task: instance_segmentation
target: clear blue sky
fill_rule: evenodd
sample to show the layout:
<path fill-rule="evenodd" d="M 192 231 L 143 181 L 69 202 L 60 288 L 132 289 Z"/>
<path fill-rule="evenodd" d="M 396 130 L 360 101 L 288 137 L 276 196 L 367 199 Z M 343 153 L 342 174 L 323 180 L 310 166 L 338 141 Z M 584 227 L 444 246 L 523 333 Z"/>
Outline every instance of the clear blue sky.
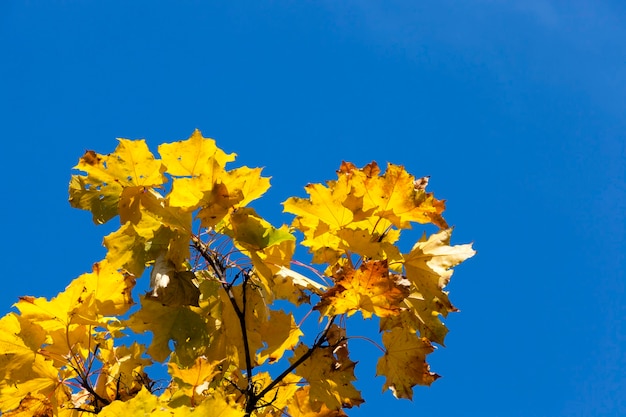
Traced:
<path fill-rule="evenodd" d="M 448 201 L 447 221 L 455 226 L 454 244 L 473 241 L 479 253 L 456 271 L 450 286 L 451 299 L 462 312 L 449 317 L 447 346 L 430 356 L 433 370 L 444 376 L 429 388 L 416 388 L 414 402 L 394 400 L 390 393 L 380 396 L 383 378 L 375 378 L 372 362 L 362 359 L 357 368 L 367 402 L 349 415 L 421 415 L 487 417 L 626 416 L 626 342 L 624 274 L 626 183 L 626 3 L 619 1 L 329 1 L 143 1 L 5 0 L 0 3 L 0 114 L 3 138 L 0 159 L 4 174 L 0 217 L 3 227 L 1 304 L 5 313 L 21 294 L 52 296 L 105 255 L 100 240 L 111 228 L 93 226 L 88 213 L 69 208 L 66 197 L 71 168 L 87 148 L 106 154 L 116 147 L 115 137 L 146 138 L 154 150 L 160 142 L 184 139 L 197 127 L 228 152 L 238 152 L 240 164 L 264 167 L 274 186 L 257 209 L 274 223 L 289 222 L 279 203 L 292 195 L 304 196 L 303 185 L 332 178 L 342 159 L 362 165 L 372 160 L 402 164 L 416 176 L 431 175 L 429 189 Z M 355 341 L 353 356 L 375 352 Z"/>

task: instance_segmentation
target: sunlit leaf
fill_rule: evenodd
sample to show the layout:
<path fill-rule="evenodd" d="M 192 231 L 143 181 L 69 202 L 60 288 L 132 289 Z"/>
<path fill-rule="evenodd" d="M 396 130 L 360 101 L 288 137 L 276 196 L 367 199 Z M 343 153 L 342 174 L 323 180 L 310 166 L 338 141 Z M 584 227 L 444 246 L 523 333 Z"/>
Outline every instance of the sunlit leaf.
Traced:
<path fill-rule="evenodd" d="M 399 314 L 401 307 L 401 302 L 408 296 L 410 283 L 399 275 L 390 274 L 386 261 L 369 261 L 362 264 L 358 270 L 342 268 L 340 273 L 335 277 L 335 285 L 323 294 L 320 301 L 315 308 L 325 315 L 330 316 L 347 313 L 349 317 L 360 310 L 364 318 L 369 318 L 374 314 L 380 317 L 385 317 Z"/>
<path fill-rule="evenodd" d="M 346 417 L 347 415 L 341 409 L 337 410 L 328 408 L 324 402 L 319 400 L 311 400 L 310 392 L 311 388 L 310 386 L 304 386 L 297 391 L 288 405 L 289 416 L 294 417 Z"/>
<path fill-rule="evenodd" d="M 377 375 L 385 376 L 386 380 L 383 389 L 390 389 L 396 398 L 403 398 L 412 399 L 413 392 L 412 387 L 416 385 L 429 385 L 438 378 L 437 374 L 430 372 L 430 368 L 425 359 L 434 349 L 427 339 L 418 337 L 410 328 L 395 327 L 391 331 L 383 333 L 382 339 L 386 350 L 384 355 L 379 360 L 377 364 Z"/>
<path fill-rule="evenodd" d="M 351 361 L 348 356 L 347 345 L 345 341 L 345 332 L 335 326 L 335 333 L 342 336 L 329 340 L 330 346 L 316 349 L 310 357 L 297 368 L 296 374 L 306 379 L 310 386 L 310 406 L 319 406 L 323 404 L 331 410 L 338 410 L 342 408 L 351 408 L 364 402 L 359 391 L 352 385 L 355 380 L 354 369 L 356 362 Z M 303 355 L 308 349 L 303 344 L 296 348 L 292 362 Z"/>
<path fill-rule="evenodd" d="M 346 161 L 340 165 L 336 179 L 306 186 L 307 198 L 291 197 L 284 202 L 284 211 L 296 215 L 290 226 L 275 227 L 247 205 L 264 195 L 271 185 L 261 168 L 227 167 L 237 155 L 226 153 L 197 129 L 188 139 L 158 146 L 160 161 L 150 151 L 145 141 L 122 139 L 110 155 L 87 151 L 79 160 L 69 188 L 71 206 L 90 211 L 97 225 L 119 216 L 120 227 L 104 237 L 105 259 L 95 264 L 92 271 L 78 277 L 53 299 L 23 295 L 15 305 L 18 311 L 0 318 L 0 415 L 15 417 L 80 417 L 87 414 L 106 416 L 345 417 L 344 410 L 365 402 L 356 388 L 355 363 L 349 356 L 347 330 L 358 311 L 366 319 L 378 316 L 384 353 L 375 369 L 397 398 L 412 398 L 415 385 L 430 385 L 437 377 L 425 362 L 435 343 L 442 345 L 447 331 L 442 321 L 454 308 L 444 290 L 456 265 L 475 254 L 470 245 L 450 246 L 451 231 L 443 218 L 444 202 L 426 190 L 429 177 L 416 178 L 399 165 L 388 164 L 384 173 L 375 161 L 360 168 Z M 407 254 L 400 250 L 407 230 L 417 224 L 433 224 L 440 230 L 421 239 Z M 135 306 L 131 293 L 146 268 L 150 268 L 140 304 Z M 296 258 L 296 235 L 313 256 L 310 263 Z M 151 376 L 155 362 L 167 362 L 169 380 Z"/>
<path fill-rule="evenodd" d="M 92 211 L 95 223 L 104 223 L 118 214 L 118 205 L 130 206 L 129 200 L 142 193 L 149 187 L 159 186 L 167 180 L 162 174 L 163 168 L 160 161 L 156 160 L 148 148 L 144 140 L 133 141 L 126 139 L 119 139 L 119 144 L 115 152 L 104 156 L 93 151 L 87 151 L 74 168 L 86 172 L 87 176 L 79 175 L 74 175 L 70 183 L 70 203 L 75 207 Z"/>
<path fill-rule="evenodd" d="M 18 360 L 18 363 L 12 363 L 9 372 L 4 372 L 3 378 L 0 382 L 0 410 L 4 410 L 8 411 L 18 408 L 22 399 L 29 395 L 36 395 L 37 399 L 42 397 L 36 394 L 52 397 L 56 390 L 64 391 L 64 388 L 60 384 L 58 369 L 53 365 L 52 361 L 47 360 L 41 355 L 31 355 L 30 358 L 23 356 L 12 356 L 13 360 Z M 4 365 L 5 358 L 0 362 L 0 366 Z"/>
<path fill-rule="evenodd" d="M 198 314 L 186 306 L 172 307 L 164 306 L 159 302 L 144 298 L 141 302 L 141 309 L 133 314 L 126 323 L 134 332 L 141 333 L 151 330 L 153 338 L 147 352 L 155 361 L 162 362 L 171 354 L 170 341 L 174 342 L 174 350 L 182 364 L 188 364 L 193 363 L 195 359 L 209 343 L 209 336 L 205 320 Z"/>
<path fill-rule="evenodd" d="M 440 314 L 445 317 L 448 313 L 456 310 L 449 300 L 447 292 L 443 290 L 448 283 L 453 272 L 452 268 L 475 254 L 470 244 L 450 246 L 450 238 L 452 229 L 445 229 L 417 242 L 409 253 L 404 255 L 404 263 L 407 279 L 411 282 L 415 292 L 409 301 L 419 319 L 424 325 L 425 332 L 421 336 L 427 336 L 429 327 L 436 338 L 432 340 L 443 344 L 442 331 L 434 320 Z"/>
<path fill-rule="evenodd" d="M 104 417 L 137 416 L 168 417 L 180 415 L 190 415 L 189 410 L 179 410 L 171 409 L 164 404 L 160 402 L 158 398 L 143 387 L 140 392 L 133 398 L 127 401 L 116 400 L 104 408 L 98 415 Z"/>
<path fill-rule="evenodd" d="M 280 359 L 287 350 L 291 350 L 298 342 L 300 337 L 304 334 L 295 322 L 293 316 L 282 311 L 272 311 L 270 313 L 270 317 L 263 331 L 262 335 L 267 347 L 260 352 L 257 356 L 257 363 L 264 363 L 268 358 L 271 364 Z"/>
<path fill-rule="evenodd" d="M 262 218 L 251 208 L 243 208 L 235 211 L 220 226 L 218 230 L 223 233 L 233 238 L 236 244 L 240 245 L 247 250 L 254 251 L 262 250 L 271 246 L 277 245 L 284 241 L 292 241 L 296 238 L 285 228 L 276 228 Z"/>
<path fill-rule="evenodd" d="M 114 346 L 112 338 L 100 343 L 97 355 L 102 363 L 95 386 L 95 390 L 101 397 L 106 398 L 112 401 L 116 399 L 128 400 L 138 393 L 144 385 L 150 381 L 143 368 L 152 364 L 150 360 L 144 357 L 145 346 L 136 342 L 133 343 L 129 346 Z"/>
<path fill-rule="evenodd" d="M 167 168 L 168 173 L 175 176 L 186 176 L 193 177 L 203 175 L 211 177 L 215 170 L 225 166 L 227 162 L 231 162 L 235 160 L 236 154 L 226 154 L 216 146 L 215 140 L 203 137 L 200 131 L 197 128 L 190 137 L 186 140 L 170 143 L 159 144 L 158 151 L 162 158 L 163 163 Z"/>
<path fill-rule="evenodd" d="M 178 384 L 180 394 L 187 396 L 189 399 L 189 406 L 195 406 L 201 402 L 204 391 L 208 389 L 213 377 L 221 372 L 218 368 L 220 361 L 209 362 L 204 356 L 199 356 L 191 366 L 187 367 L 180 367 L 178 364 L 170 362 L 168 365 L 170 374 Z"/>

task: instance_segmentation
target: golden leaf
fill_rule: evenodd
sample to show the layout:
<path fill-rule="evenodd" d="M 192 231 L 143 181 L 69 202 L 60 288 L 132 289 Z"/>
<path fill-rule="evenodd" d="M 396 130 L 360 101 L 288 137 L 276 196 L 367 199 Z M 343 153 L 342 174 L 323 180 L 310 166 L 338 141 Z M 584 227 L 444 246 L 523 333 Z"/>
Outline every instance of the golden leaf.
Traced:
<path fill-rule="evenodd" d="M 382 339 L 386 352 L 379 360 L 377 364 L 377 375 L 387 377 L 383 389 L 390 389 L 396 398 L 403 398 L 412 399 L 412 387 L 416 385 L 429 385 L 439 377 L 431 372 L 425 357 L 434 350 L 428 339 L 417 337 L 410 328 L 396 327 L 390 331 L 383 333 Z"/>
<path fill-rule="evenodd" d="M 25 397 L 21 399 L 17 408 L 11 411 L 2 413 L 2 417 L 50 417 L 54 415 L 54 410 L 50 401 L 47 396 L 39 393 L 33 393 L 35 394 L 28 393 Z"/>
<path fill-rule="evenodd" d="M 116 400 L 103 408 L 99 415 L 101 417 L 139 416 L 164 417 L 170 417 L 175 416 L 174 411 L 159 401 L 158 397 L 149 392 L 146 388 L 142 388 L 140 392 L 133 398 L 127 401 Z M 188 413 L 180 413 L 180 415 L 189 415 L 189 410 L 184 410 Z"/>
<path fill-rule="evenodd" d="M 214 140 L 203 137 L 197 129 L 188 140 L 167 144 L 163 144 L 159 147 L 159 151 L 167 168 L 167 172 L 174 176 L 172 191 L 167 198 L 169 205 L 187 211 L 191 211 L 200 208 L 197 216 L 202 222 L 203 227 L 213 227 L 218 223 L 233 209 L 243 207 L 251 201 L 261 196 L 269 187 L 269 179 L 260 176 L 261 169 L 244 167 L 226 171 L 225 167 L 226 163 L 234 161 L 236 154 L 226 154 L 216 146 Z"/>
<path fill-rule="evenodd" d="M 70 324 L 103 324 L 110 320 L 106 315 L 120 315 L 125 313 L 133 304 L 131 292 L 136 280 L 131 276 L 120 272 L 105 260 L 93 265 L 93 272 L 82 275 L 74 280 L 65 290 L 49 301 L 44 298 L 22 297 L 16 305 L 24 318 L 34 321 L 48 332 L 55 330 L 66 330 Z"/>
<path fill-rule="evenodd" d="M 84 171 L 87 175 L 73 175 L 70 184 L 69 193 L 71 206 L 91 211 L 95 223 L 100 224 L 109 220 L 119 213 L 119 205 L 128 206 L 133 205 L 128 200 L 145 192 L 147 188 L 162 185 L 166 180 L 161 162 L 156 160 L 148 148 L 144 140 L 133 141 L 126 139 L 119 139 L 119 143 L 114 153 L 107 155 L 101 155 L 91 151 L 87 151 L 74 168 Z"/>
<path fill-rule="evenodd" d="M 162 362 L 171 354 L 170 341 L 174 342 L 174 350 L 180 363 L 186 365 L 193 363 L 196 357 L 202 354 L 210 342 L 206 320 L 187 306 L 170 307 L 145 297 L 141 302 L 141 308 L 127 319 L 124 323 L 138 334 L 150 330 L 153 334 L 153 338 L 147 352 L 155 361 Z"/>
<path fill-rule="evenodd" d="M 235 244 L 248 251 L 259 251 L 271 246 L 278 245 L 284 241 L 295 241 L 295 237 L 291 234 L 287 228 L 276 228 L 262 218 L 251 208 L 241 208 L 232 212 L 217 229 L 221 233 L 225 234 L 233 239 Z"/>
<path fill-rule="evenodd" d="M 64 394 L 64 388 L 60 382 L 58 371 L 51 361 L 47 360 L 41 355 L 31 355 L 30 358 L 23 356 L 12 356 L 12 360 L 19 361 L 10 365 L 10 372 L 7 373 L 4 364 L 6 357 L 1 360 L 0 364 L 3 368 L 4 373 L 3 378 L 0 382 L 0 410 L 5 411 L 17 409 L 24 398 L 30 395 L 41 399 L 40 393 L 46 397 L 52 397 L 57 390 Z"/>
<path fill-rule="evenodd" d="M 311 293 L 320 295 L 327 287 L 289 268 L 295 248 L 295 239 L 286 239 L 260 250 L 249 252 L 250 258 L 254 267 L 253 276 L 259 279 L 263 291 L 269 302 L 275 299 L 284 299 L 298 305 L 304 302 L 308 303 Z M 279 230 L 283 232 L 288 232 L 287 227 L 283 226 Z"/>
<path fill-rule="evenodd" d="M 323 402 L 318 400 L 314 401 L 310 399 L 310 394 L 311 386 L 304 386 L 297 391 L 288 405 L 289 416 L 294 417 L 348 417 L 341 409 L 337 410 L 328 408 Z"/>
<path fill-rule="evenodd" d="M 163 163 L 167 168 L 168 173 L 175 176 L 185 176 L 194 177 L 202 175 L 209 177 L 213 177 L 214 172 L 223 168 L 227 163 L 235 160 L 236 154 L 227 154 L 217 147 L 213 139 L 203 137 L 200 131 L 197 128 L 190 137 L 186 140 L 170 143 L 166 143 L 162 144 L 158 147 L 158 151 L 162 158 Z"/>
<path fill-rule="evenodd" d="M 310 386 L 309 406 L 314 408 L 314 411 L 320 411 L 322 403 L 331 410 L 338 410 L 342 408 L 351 408 L 364 402 L 359 391 L 351 383 L 356 380 L 354 373 L 355 362 L 351 361 L 348 357 L 347 345 L 344 337 L 339 337 L 337 341 L 329 337 L 330 347 L 317 348 L 310 357 L 301 364 L 296 370 L 296 374 L 306 379 Z M 309 349 L 304 345 L 299 345 L 290 361 L 293 362 L 303 355 Z M 334 332 L 345 336 L 345 332 L 334 325 L 328 333 Z"/>
<path fill-rule="evenodd" d="M 108 339 L 100 342 L 98 352 L 98 359 L 103 363 L 98 373 L 98 378 L 95 387 L 96 393 L 102 397 L 111 400 L 120 399 L 125 401 L 136 395 L 149 380 L 148 376 L 144 373 L 144 368 L 152 364 L 150 360 L 143 357 L 146 347 L 134 341 L 130 346 L 113 346 L 113 339 Z"/>
<path fill-rule="evenodd" d="M 277 311 L 271 310 L 269 321 L 266 322 L 262 333 L 262 337 L 267 347 L 257 354 L 257 363 L 262 364 L 268 359 L 271 364 L 280 359 L 287 350 L 291 350 L 298 342 L 303 333 L 295 322 L 292 313 L 288 314 L 282 311 Z"/>
<path fill-rule="evenodd" d="M 385 317 L 391 315 L 397 315 L 401 309 L 401 303 L 409 293 L 409 282 L 396 275 L 389 273 L 386 260 L 382 261 L 365 261 L 358 270 L 342 268 L 342 272 L 335 280 L 335 286 L 324 293 L 315 309 L 319 310 L 324 315 L 331 316 L 347 313 L 349 317 L 360 310 L 364 318 L 369 318 L 374 314 L 380 317 Z"/>
<path fill-rule="evenodd" d="M 388 164 L 386 172 L 380 176 L 369 176 L 364 179 L 363 186 L 354 188 L 357 196 L 363 195 L 363 211 L 374 210 L 373 215 L 382 217 L 390 221 L 398 228 L 408 228 L 410 222 L 427 223 L 431 222 L 441 227 L 447 227 L 440 215 L 444 209 L 443 203 L 435 199 L 431 193 L 426 193 L 421 189 L 415 186 L 415 178 L 406 172 L 403 166 Z"/>
<path fill-rule="evenodd" d="M 190 367 L 182 368 L 177 364 L 172 362 L 168 363 L 169 372 L 176 382 L 178 387 L 177 395 L 183 395 L 189 398 L 189 406 L 197 406 L 203 399 L 204 391 L 208 390 L 210 383 L 216 375 L 221 372 L 218 366 L 221 361 L 209 361 L 205 356 L 199 356 Z"/>
<path fill-rule="evenodd" d="M 443 290 L 448 283 L 453 272 L 452 268 L 475 254 L 470 244 L 450 246 L 450 240 L 452 229 L 445 229 L 417 242 L 409 253 L 404 255 L 404 264 L 407 278 L 413 286 L 412 295 L 407 304 L 417 316 L 422 325 L 420 329 L 422 337 L 433 337 L 433 341 L 442 344 L 445 331 L 440 328 L 438 314 L 445 316 L 450 312 L 457 311 L 449 300 L 447 292 Z"/>
<path fill-rule="evenodd" d="M 292 225 L 302 231 L 305 237 L 302 244 L 309 247 L 314 256 L 313 263 L 328 263 L 331 267 L 344 255 L 349 257 L 352 253 L 374 259 L 388 259 L 395 271 L 400 269 L 401 254 L 393 244 L 399 239 L 399 229 L 411 228 L 411 222 L 432 223 L 440 227 L 447 227 L 441 215 L 445 207 L 443 201 L 436 200 L 433 195 L 416 186 L 415 178 L 398 165 L 389 164 L 386 172 L 381 175 L 378 167 L 374 162 L 358 170 L 353 164 L 344 162 L 341 166 L 336 181 L 327 181 L 326 186 L 321 184 L 309 184 L 306 188 L 309 199 L 291 197 L 283 203 L 285 211 L 297 215 Z"/>

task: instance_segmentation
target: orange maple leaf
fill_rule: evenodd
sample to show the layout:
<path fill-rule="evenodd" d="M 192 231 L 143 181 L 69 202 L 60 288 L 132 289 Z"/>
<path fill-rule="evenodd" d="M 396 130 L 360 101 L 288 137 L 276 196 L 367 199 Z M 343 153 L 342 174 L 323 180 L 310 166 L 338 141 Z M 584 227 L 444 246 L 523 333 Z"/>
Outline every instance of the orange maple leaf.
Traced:
<path fill-rule="evenodd" d="M 330 316 L 347 313 L 349 317 L 360 310 L 364 318 L 369 318 L 374 314 L 380 317 L 398 314 L 401 309 L 400 303 L 409 295 L 409 282 L 398 275 L 390 274 L 386 260 L 379 261 L 365 261 L 359 269 L 355 270 L 348 267 L 343 268 L 340 276 L 335 279 L 336 284 L 321 296 L 321 300 L 315 308 L 325 315 Z"/>

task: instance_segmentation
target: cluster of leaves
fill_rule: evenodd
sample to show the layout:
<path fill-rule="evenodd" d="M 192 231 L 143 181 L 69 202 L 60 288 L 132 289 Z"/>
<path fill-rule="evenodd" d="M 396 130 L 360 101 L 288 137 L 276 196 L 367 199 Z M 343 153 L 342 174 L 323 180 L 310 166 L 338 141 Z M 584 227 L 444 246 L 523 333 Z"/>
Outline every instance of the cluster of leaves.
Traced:
<path fill-rule="evenodd" d="M 389 164 L 384 174 L 374 162 L 360 169 L 349 163 L 342 163 L 336 180 L 306 186 L 308 198 L 288 198 L 283 209 L 296 216 L 291 226 L 274 227 L 247 205 L 269 189 L 269 179 L 261 176 L 261 170 L 244 167 L 229 169 L 225 166 L 236 158 L 197 131 L 187 140 L 159 145 L 157 160 L 144 141 L 120 139 L 116 152 L 104 156 L 88 150 L 75 168 L 85 173 L 72 176 L 69 190 L 71 206 L 90 211 L 99 225 L 119 216 L 121 227 L 103 239 L 107 257 L 93 266 L 93 271 L 79 277 L 53 299 L 22 297 L 16 305 L 18 311 L 0 318 L 0 408 L 3 416 L 155 415 L 180 416 L 338 416 L 364 401 L 353 384 L 355 363 L 349 356 L 346 318 L 358 312 L 365 318 L 378 316 L 383 347 L 376 370 L 397 398 L 411 398 L 414 385 L 430 385 L 437 377 L 425 362 L 435 343 L 442 345 L 447 331 L 440 318 L 455 310 L 444 290 L 454 266 L 475 254 L 470 245 L 450 246 L 451 231 L 442 217 L 444 204 L 425 191 L 427 178 L 415 179 L 400 166 Z M 317 333 L 306 338 L 292 313 L 275 308 L 277 299 L 302 307 L 309 305 L 319 318 Z M 419 240 L 407 254 L 398 247 L 400 232 L 413 223 L 434 224 L 439 230 Z M 318 271 L 315 280 L 293 270 L 297 230 L 313 256 L 309 271 Z M 150 291 L 139 299 L 140 306 L 133 310 L 132 288 L 148 266 L 150 273 Z M 170 380 L 166 388 L 151 379 L 145 368 L 154 363 L 167 363 Z M 129 334 L 152 333 L 149 345 L 127 342 Z"/>

